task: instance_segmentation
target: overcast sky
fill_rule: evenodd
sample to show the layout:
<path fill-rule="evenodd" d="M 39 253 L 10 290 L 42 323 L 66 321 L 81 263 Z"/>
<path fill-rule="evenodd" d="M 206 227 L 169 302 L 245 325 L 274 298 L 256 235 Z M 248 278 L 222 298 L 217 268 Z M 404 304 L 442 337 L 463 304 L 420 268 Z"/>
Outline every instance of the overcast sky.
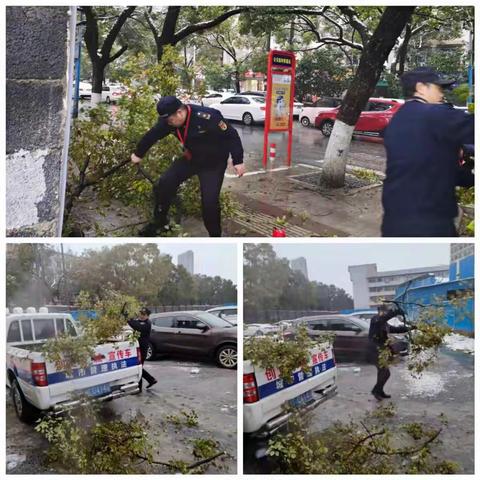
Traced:
<path fill-rule="evenodd" d="M 174 263 L 177 264 L 177 259 L 178 255 L 189 250 L 194 251 L 194 273 L 220 277 L 231 280 L 237 285 L 237 248 L 235 244 L 199 244 L 183 242 L 179 244 L 159 244 L 159 249 L 162 254 L 167 254 L 171 256 Z M 115 245 L 111 243 L 100 243 L 90 244 L 86 243 L 78 244 L 69 244 L 64 244 L 64 252 L 70 251 L 77 254 L 89 249 L 100 249 L 106 246 L 109 247 Z"/>
<path fill-rule="evenodd" d="M 352 294 L 352 287 L 347 266 L 371 263 L 376 263 L 379 271 L 393 270 L 427 266 L 448 265 L 450 256 L 450 244 L 382 244 L 376 243 L 374 244 L 339 244 L 331 245 L 319 244 L 315 245 L 305 244 L 273 245 L 277 255 L 291 260 L 300 257 L 306 257 L 309 279 L 327 284 L 333 284 Z"/>

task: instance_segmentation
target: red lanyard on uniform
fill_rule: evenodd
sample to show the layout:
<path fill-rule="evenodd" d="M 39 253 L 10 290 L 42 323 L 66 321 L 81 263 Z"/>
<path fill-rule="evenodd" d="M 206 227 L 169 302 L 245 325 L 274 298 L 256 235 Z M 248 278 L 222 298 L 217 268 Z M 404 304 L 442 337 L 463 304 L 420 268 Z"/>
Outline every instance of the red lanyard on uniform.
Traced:
<path fill-rule="evenodd" d="M 184 132 L 183 137 L 180 131 L 181 130 L 177 128 L 177 136 L 184 147 L 187 139 L 189 125 L 190 121 L 191 111 L 191 107 L 188 105 L 186 106 L 188 111 L 187 118 L 184 129 Z"/>

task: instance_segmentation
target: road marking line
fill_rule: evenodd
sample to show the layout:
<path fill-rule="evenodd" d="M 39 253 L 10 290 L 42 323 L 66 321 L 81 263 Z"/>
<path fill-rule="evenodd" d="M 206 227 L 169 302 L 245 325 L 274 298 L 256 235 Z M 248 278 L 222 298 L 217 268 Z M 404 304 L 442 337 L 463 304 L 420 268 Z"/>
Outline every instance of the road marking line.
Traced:
<path fill-rule="evenodd" d="M 318 170 L 322 170 L 321 168 L 314 165 L 308 164 L 300 163 L 296 165 L 301 166 L 308 168 Z"/>
<path fill-rule="evenodd" d="M 267 170 L 261 170 L 249 172 L 247 172 L 242 176 L 248 176 L 262 174 L 273 172 L 282 171 L 290 169 L 290 167 L 280 167 L 276 168 Z M 237 178 L 237 174 L 233 174 L 225 173 L 225 177 L 228 178 Z"/>

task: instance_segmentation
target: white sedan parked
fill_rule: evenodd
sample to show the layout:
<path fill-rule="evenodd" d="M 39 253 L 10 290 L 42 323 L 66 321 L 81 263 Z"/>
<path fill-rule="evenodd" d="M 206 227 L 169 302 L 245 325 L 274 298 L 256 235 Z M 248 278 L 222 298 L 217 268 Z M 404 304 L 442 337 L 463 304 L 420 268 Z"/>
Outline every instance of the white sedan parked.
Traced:
<path fill-rule="evenodd" d="M 327 97 L 319 100 L 312 106 L 303 107 L 299 115 L 299 119 L 301 123 L 304 127 L 313 126 L 315 125 L 315 119 L 319 113 L 333 109 L 340 105 L 342 100 L 338 98 L 331 97 Z"/>
<path fill-rule="evenodd" d="M 278 333 L 281 329 L 279 326 L 270 324 L 262 323 L 264 324 L 258 323 L 251 324 L 244 324 L 244 337 L 254 336 L 258 336 Z"/>
<path fill-rule="evenodd" d="M 210 92 L 205 95 L 201 100 L 201 105 L 204 106 L 208 107 L 212 105 L 213 104 L 218 103 L 234 95 L 234 93 L 226 92 Z"/>
<path fill-rule="evenodd" d="M 246 125 L 251 125 L 257 122 L 263 122 L 265 119 L 265 114 L 266 106 L 264 97 L 259 96 L 241 95 L 234 95 L 218 103 L 211 104 L 210 107 L 220 111 L 224 118 L 231 120 L 241 120 Z"/>

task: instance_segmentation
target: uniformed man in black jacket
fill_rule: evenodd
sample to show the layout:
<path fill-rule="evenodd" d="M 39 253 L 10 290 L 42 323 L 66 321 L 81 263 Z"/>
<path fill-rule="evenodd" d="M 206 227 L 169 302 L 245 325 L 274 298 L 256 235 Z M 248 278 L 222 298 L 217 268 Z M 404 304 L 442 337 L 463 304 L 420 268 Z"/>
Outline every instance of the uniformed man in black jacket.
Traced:
<path fill-rule="evenodd" d="M 219 197 L 229 156 L 232 156 L 234 169 L 239 177 L 243 176 L 245 169 L 243 162 L 243 147 L 237 131 L 226 122 L 218 110 L 196 105 L 185 105 L 175 96 L 165 96 L 157 103 L 157 110 L 160 118 L 157 124 L 147 132 L 139 142 L 131 157 L 132 163 L 139 163 L 154 143 L 170 134 L 176 135 L 183 146 L 183 156 L 175 160 L 171 166 L 160 178 L 154 188 L 155 199 L 154 212 L 154 221 L 146 226 L 140 234 L 144 236 L 155 236 L 158 230 L 162 231 L 168 223 L 168 211 L 180 184 L 195 175 L 199 176 L 202 201 L 202 211 L 205 227 L 211 237 L 221 237 L 221 217 Z"/>
<path fill-rule="evenodd" d="M 444 89 L 451 86 L 455 80 L 442 79 L 432 68 L 422 67 L 406 73 L 401 78 L 406 102 L 393 117 L 385 131 L 384 140 L 387 156 L 386 178 L 384 182 L 382 200 L 384 211 L 382 236 L 457 237 L 454 220 L 458 213 L 455 191 L 456 186 L 473 186 L 474 178 L 472 170 L 460 165 L 460 154 L 463 144 L 474 144 L 474 116 L 444 103 Z"/>
<path fill-rule="evenodd" d="M 151 312 L 148 308 L 144 307 L 140 310 L 138 319 L 129 319 L 128 324 L 134 331 L 140 332 L 139 343 L 141 353 L 142 373 L 142 377 L 148 382 L 147 389 L 158 383 L 156 379 L 146 371 L 143 367 L 147 354 L 149 346 L 149 340 L 152 326 L 149 317 Z M 140 383 L 140 390 L 141 388 L 141 381 Z"/>
<path fill-rule="evenodd" d="M 383 304 L 378 307 L 378 311 L 377 315 L 373 316 L 370 322 L 369 335 L 369 360 L 374 363 L 377 369 L 377 381 L 371 393 L 379 401 L 392 397 L 384 392 L 384 387 L 390 376 L 390 371 L 388 367 L 379 364 L 379 355 L 382 350 L 388 347 L 387 341 L 389 333 L 406 333 L 415 327 L 397 326 L 388 325 L 388 321 L 398 315 L 403 315 L 403 310 L 396 308 L 390 310 L 387 305 Z"/>

